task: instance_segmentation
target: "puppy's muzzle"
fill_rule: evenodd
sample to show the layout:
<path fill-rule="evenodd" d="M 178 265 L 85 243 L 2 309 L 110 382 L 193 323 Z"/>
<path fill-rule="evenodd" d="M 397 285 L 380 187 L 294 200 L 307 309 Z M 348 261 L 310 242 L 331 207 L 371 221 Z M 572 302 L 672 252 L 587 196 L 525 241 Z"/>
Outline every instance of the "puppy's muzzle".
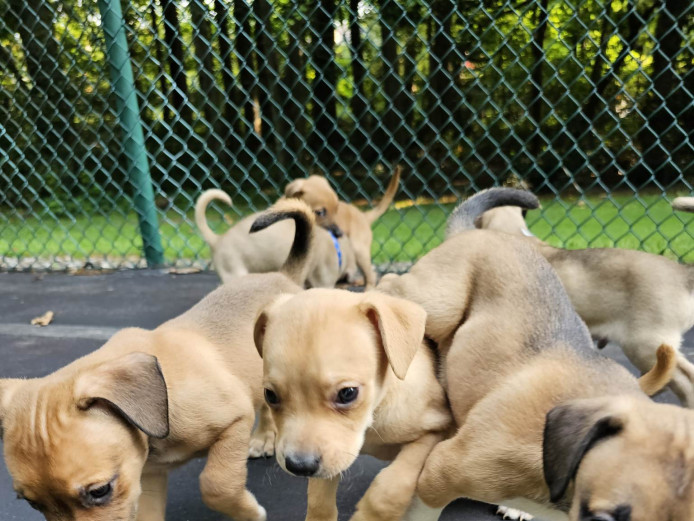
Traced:
<path fill-rule="evenodd" d="M 321 458 L 320 456 L 312 454 L 301 454 L 298 453 L 285 456 L 285 468 L 291 473 L 298 476 L 310 477 L 316 474 L 320 468 Z"/>
<path fill-rule="evenodd" d="M 327 229 L 329 232 L 337 238 L 339 238 L 343 236 L 343 232 L 342 231 L 336 224 L 333 224 L 329 226 L 328 225 Z"/>

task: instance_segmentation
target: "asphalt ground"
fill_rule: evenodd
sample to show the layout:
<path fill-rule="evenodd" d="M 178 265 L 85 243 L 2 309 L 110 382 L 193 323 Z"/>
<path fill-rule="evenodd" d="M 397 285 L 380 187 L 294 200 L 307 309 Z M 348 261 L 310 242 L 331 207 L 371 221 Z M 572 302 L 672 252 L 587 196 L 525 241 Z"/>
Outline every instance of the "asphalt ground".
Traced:
<path fill-rule="evenodd" d="M 96 349 L 118 329 L 130 326 L 152 328 L 186 310 L 219 284 L 215 273 L 179 275 L 157 270 L 138 270 L 87 276 L 56 274 L 0 273 L 0 377 L 36 377 L 45 375 Z M 249 488 L 267 510 L 269 521 L 302 521 L 306 511 L 306 480 L 286 475 L 273 460 L 249 460 Z M 227 518 L 204 507 L 199 493 L 198 478 L 205 460 L 197 459 L 170 473 L 167 521 L 220 521 Z M 346 474 L 341 484 L 338 497 L 340 520 L 347 520 L 372 479 L 384 463 L 369 457 L 360 457 Z M 16 500 L 4 462 L 0 463 L 0 520 L 38 521 L 44 518 L 22 501 Z M 494 507 L 466 500 L 458 500 L 446 509 L 440 520 L 490 521 L 500 519 L 494 515 Z M 52 310 L 56 315 L 49 327 L 30 326 L 30 320 Z M 603 352 L 634 370 L 616 346 L 608 345 Z M 683 349 L 691 358 L 694 351 L 694 330 L 687 333 Z M 659 401 L 677 403 L 673 395 L 667 391 L 655 398 Z"/>

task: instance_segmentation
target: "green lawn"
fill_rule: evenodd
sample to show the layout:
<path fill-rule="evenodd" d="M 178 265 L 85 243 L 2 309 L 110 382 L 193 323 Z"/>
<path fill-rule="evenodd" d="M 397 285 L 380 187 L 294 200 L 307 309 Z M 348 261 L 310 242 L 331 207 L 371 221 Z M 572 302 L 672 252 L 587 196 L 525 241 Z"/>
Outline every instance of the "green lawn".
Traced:
<path fill-rule="evenodd" d="M 555 245 L 573 248 L 613 246 L 645 250 L 694 263 L 694 214 L 673 213 L 668 202 L 659 196 L 642 196 L 640 201 L 631 196 L 616 195 L 609 198 L 586 197 L 582 202 L 566 199 L 558 202 L 548 198 L 543 200 L 543 208 L 529 213 L 527 221 L 535 234 Z M 116 209 L 109 214 L 56 219 L 48 214 L 25 217 L 0 213 L 0 257 L 36 257 L 71 256 L 76 258 L 123 257 L 135 258 L 140 254 L 141 243 L 135 214 Z M 422 204 L 389 211 L 374 226 L 373 263 L 380 265 L 391 261 L 406 262 L 414 260 L 442 241 L 445 220 L 453 205 Z M 160 213 L 160 228 L 167 261 L 179 259 L 209 259 L 209 251 L 192 222 L 192 210 L 183 215 L 177 209 Z M 220 232 L 227 227 L 220 213 L 209 211 L 208 217 L 213 228 Z M 236 212 L 244 213 L 244 209 L 236 208 Z"/>

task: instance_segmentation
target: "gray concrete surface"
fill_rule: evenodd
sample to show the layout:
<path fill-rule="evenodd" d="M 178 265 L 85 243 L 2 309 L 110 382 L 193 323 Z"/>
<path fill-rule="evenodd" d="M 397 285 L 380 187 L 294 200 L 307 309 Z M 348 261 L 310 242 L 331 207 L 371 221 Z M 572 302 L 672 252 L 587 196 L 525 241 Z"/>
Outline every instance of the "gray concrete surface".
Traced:
<path fill-rule="evenodd" d="M 173 275 L 160 271 L 126 271 L 106 275 L 78 276 L 51 274 L 0 273 L 0 377 L 34 377 L 44 375 L 97 348 L 117 329 L 129 326 L 152 328 L 184 311 L 217 285 L 216 275 L 209 273 L 189 275 Z M 268 511 L 270 521 L 301 521 L 305 514 L 305 480 L 287 475 L 272 460 L 256 460 L 249 463 L 249 487 Z M 172 473 L 170 480 L 167 521 L 222 521 L 224 517 L 206 508 L 201 501 L 197 482 L 204 460 L 195 460 Z M 361 457 L 346 475 L 339 492 L 340 521 L 348 519 L 356 503 L 383 463 L 368 457 Z M 0 465 L 0 521 L 18 520 L 37 521 L 43 518 L 23 502 L 16 499 L 3 461 Z M 490 521 L 497 519 L 492 506 L 461 500 L 449 506 L 441 520 Z M 49 310 L 55 311 L 55 318 L 52 324 L 44 328 L 29 325 L 31 319 Z M 628 365 L 618 348 L 609 345 L 604 352 Z M 689 332 L 685 344 L 688 355 L 694 350 L 694 332 Z M 656 398 L 660 401 L 676 402 L 673 395 L 664 393 Z"/>

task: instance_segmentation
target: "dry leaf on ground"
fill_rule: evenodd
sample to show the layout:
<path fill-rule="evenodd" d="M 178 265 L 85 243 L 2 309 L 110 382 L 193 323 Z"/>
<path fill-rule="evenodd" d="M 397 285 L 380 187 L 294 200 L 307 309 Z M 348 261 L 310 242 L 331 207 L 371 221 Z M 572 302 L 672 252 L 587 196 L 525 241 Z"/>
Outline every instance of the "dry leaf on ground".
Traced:
<path fill-rule="evenodd" d="M 39 326 L 45 326 L 49 325 L 52 321 L 54 317 L 54 311 L 48 311 L 41 316 L 35 318 L 31 320 L 31 324 Z"/>

